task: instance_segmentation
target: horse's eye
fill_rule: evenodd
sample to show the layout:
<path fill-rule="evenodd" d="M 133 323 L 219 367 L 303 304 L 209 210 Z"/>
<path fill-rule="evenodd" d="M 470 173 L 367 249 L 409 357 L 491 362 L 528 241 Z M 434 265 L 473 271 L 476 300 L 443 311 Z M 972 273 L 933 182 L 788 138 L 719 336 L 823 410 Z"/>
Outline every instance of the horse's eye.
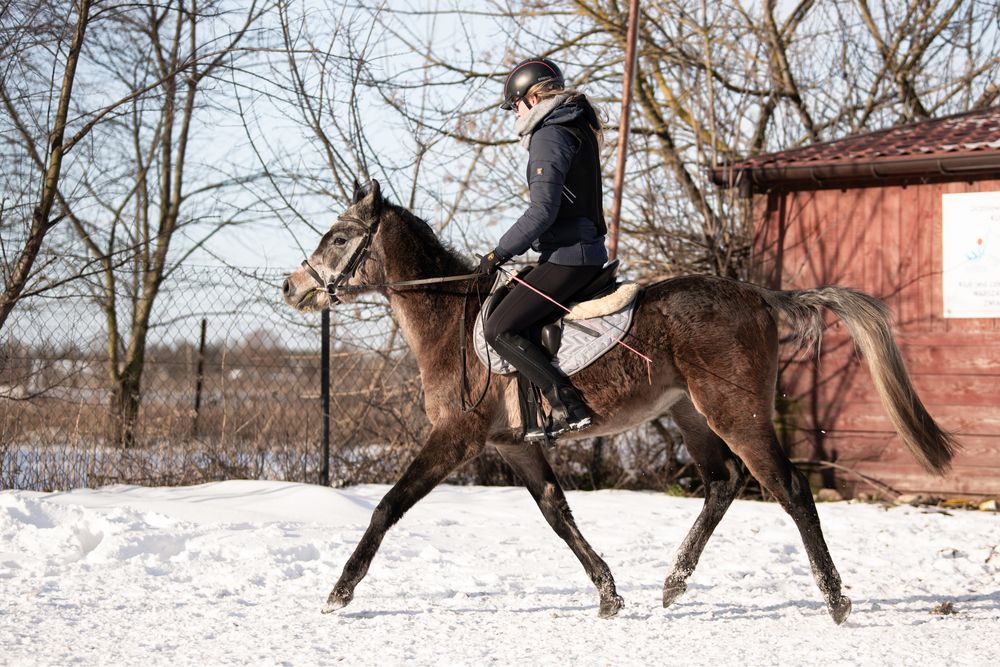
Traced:
<path fill-rule="evenodd" d="M 334 240 L 334 244 L 340 246 L 344 245 L 347 241 L 345 238 L 341 237 L 336 237 Z"/>

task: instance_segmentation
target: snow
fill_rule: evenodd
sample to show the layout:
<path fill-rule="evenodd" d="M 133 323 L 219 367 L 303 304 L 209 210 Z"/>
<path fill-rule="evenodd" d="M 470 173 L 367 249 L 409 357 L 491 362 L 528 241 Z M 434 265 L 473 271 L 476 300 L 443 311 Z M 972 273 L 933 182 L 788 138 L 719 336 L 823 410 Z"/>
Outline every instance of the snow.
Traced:
<path fill-rule="evenodd" d="M 700 500 L 626 491 L 575 492 L 567 494 L 582 532 L 610 565 L 627 605 L 615 620 L 597 618 L 598 596 L 573 554 L 551 530 L 524 489 L 441 486 L 414 508 L 387 536 L 351 606 L 328 616 L 319 611 L 387 486 L 371 485 L 338 490 L 280 482 L 234 481 L 190 487 L 154 488 L 119 486 L 65 493 L 0 492 L 0 664 L 247 664 L 487 664 L 614 665 L 647 664 L 1000 665 L 1000 515 L 990 512 L 945 512 L 832 502 L 818 506 L 826 537 L 855 608 L 851 618 L 839 628 L 831 621 L 815 587 L 801 542 L 791 520 L 774 504 L 737 501 L 713 536 L 684 596 L 666 611 L 660 604 L 661 587 L 677 548 L 701 506 Z M 942 601 L 954 604 L 953 616 L 931 613 Z"/>

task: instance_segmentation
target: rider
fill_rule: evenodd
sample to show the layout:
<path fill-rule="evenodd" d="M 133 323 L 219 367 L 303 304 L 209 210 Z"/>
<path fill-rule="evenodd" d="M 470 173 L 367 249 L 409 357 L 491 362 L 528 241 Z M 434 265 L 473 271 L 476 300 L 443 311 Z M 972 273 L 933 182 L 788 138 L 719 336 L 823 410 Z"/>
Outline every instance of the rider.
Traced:
<path fill-rule="evenodd" d="M 516 65 L 505 80 L 503 109 L 516 111 L 515 128 L 521 143 L 529 152 L 527 171 L 530 205 L 494 248 L 481 259 L 478 271 L 489 276 L 511 257 L 524 253 L 530 247 L 540 253 L 539 262 L 523 280 L 559 303 L 564 303 L 599 274 L 608 257 L 604 242 L 607 231 L 603 216 L 600 153 L 603 126 L 588 98 L 580 91 L 566 89 L 562 71 L 547 58 L 530 58 Z M 549 436 L 590 426 L 593 416 L 579 392 L 536 343 L 531 328 L 553 317 L 560 308 L 518 282 L 485 322 L 485 336 L 491 347 L 541 390 L 552 408 Z M 544 437 L 537 431 L 527 437 Z"/>

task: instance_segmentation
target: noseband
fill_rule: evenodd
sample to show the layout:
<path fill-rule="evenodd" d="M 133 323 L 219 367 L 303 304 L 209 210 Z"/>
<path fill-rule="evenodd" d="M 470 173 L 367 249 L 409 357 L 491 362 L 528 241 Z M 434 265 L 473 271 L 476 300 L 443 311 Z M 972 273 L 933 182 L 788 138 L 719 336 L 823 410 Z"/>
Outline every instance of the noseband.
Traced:
<path fill-rule="evenodd" d="M 355 217 L 342 216 L 340 220 L 355 223 L 365 228 L 365 234 L 361 243 L 355 250 L 344 267 L 337 276 L 325 283 L 319 274 L 306 258 L 301 265 L 312 279 L 326 291 L 332 306 L 341 302 L 336 293 L 349 279 L 353 277 L 363 262 L 367 259 L 374 236 L 377 231 L 379 223 L 378 218 L 370 225 L 366 225 L 364 221 Z"/>

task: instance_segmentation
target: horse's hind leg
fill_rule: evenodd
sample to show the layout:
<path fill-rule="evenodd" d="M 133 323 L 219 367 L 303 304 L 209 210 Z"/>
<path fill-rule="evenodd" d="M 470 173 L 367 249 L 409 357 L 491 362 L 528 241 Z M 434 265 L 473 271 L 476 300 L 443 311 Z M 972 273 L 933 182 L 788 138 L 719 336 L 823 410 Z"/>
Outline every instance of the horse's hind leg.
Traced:
<path fill-rule="evenodd" d="M 535 500 L 547 521 L 554 530 L 567 544 L 580 561 L 600 594 L 599 616 L 603 618 L 614 617 L 624 604 L 622 598 L 617 594 L 614 579 L 607 565 L 586 541 L 576 525 L 562 489 L 539 444 L 529 445 L 498 445 L 497 450 L 505 461 L 513 468 Z"/>
<path fill-rule="evenodd" d="M 759 435 L 755 441 L 745 438 L 746 445 L 740 448 L 749 451 L 744 461 L 754 475 L 777 499 L 796 524 L 804 543 L 814 577 L 835 622 L 840 625 L 849 615 L 851 610 L 851 601 L 841 594 L 841 579 L 833 562 L 823 535 L 812 493 L 807 480 L 788 460 L 781 447 L 769 422 L 768 433 Z"/>
<path fill-rule="evenodd" d="M 454 424 L 449 427 L 435 427 L 422 448 L 397 482 L 376 506 L 368 528 L 346 564 L 338 581 L 329 596 L 323 612 L 328 613 L 344 607 L 352 600 L 355 587 L 365 576 L 386 532 L 418 501 L 428 493 L 459 465 L 477 456 L 483 450 L 484 442 L 475 437 L 475 427 L 469 428 L 467 424 Z"/>
<path fill-rule="evenodd" d="M 739 495 L 747 481 L 746 469 L 721 438 L 710 429 L 704 417 L 696 411 L 690 401 L 685 398 L 671 408 L 670 413 L 681 430 L 686 448 L 696 466 L 704 484 L 704 504 L 698 517 L 679 548 L 674 565 L 663 586 L 663 606 L 668 608 L 686 589 L 686 581 L 693 572 L 708 540 L 735 498 Z"/>
<path fill-rule="evenodd" d="M 824 539 L 811 490 L 806 479 L 789 461 L 779 444 L 771 420 L 773 409 L 773 386 L 754 386 L 752 374 L 747 373 L 740 389 L 724 387 L 714 378 L 689 378 L 689 390 L 694 404 L 706 417 L 711 428 L 722 437 L 734 453 L 742 459 L 751 473 L 777 500 L 794 521 L 801 535 L 815 579 L 834 621 L 840 625 L 851 612 L 851 601 L 841 594 L 841 581 Z"/>

